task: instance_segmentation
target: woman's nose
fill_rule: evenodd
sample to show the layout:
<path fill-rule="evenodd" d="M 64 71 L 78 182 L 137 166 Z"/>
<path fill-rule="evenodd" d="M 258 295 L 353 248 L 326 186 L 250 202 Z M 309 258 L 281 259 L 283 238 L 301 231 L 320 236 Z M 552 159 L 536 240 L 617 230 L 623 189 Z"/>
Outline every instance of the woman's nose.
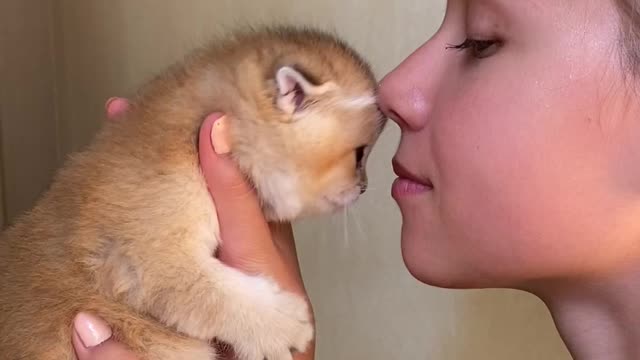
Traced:
<path fill-rule="evenodd" d="M 438 75 L 436 54 L 429 48 L 434 48 L 428 42 L 412 54 L 395 69 L 382 79 L 379 86 L 379 105 L 384 114 L 398 124 L 402 129 L 416 131 L 425 126 L 430 113 L 433 100 L 432 93 L 435 89 Z"/>

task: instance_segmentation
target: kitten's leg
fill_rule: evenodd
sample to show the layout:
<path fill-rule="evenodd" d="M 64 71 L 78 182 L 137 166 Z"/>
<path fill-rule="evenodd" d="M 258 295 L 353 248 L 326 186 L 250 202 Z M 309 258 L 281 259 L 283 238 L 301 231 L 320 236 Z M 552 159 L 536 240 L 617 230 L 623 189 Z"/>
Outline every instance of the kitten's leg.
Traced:
<path fill-rule="evenodd" d="M 282 360 L 291 359 L 291 349 L 304 351 L 313 336 L 313 328 L 310 322 L 310 314 L 306 301 L 299 296 L 280 290 L 276 284 L 264 277 L 247 275 L 225 265 L 209 255 L 209 249 L 203 247 L 191 253 L 187 251 L 173 253 L 166 256 L 156 253 L 151 258 L 156 260 L 137 264 L 138 278 L 142 283 L 135 287 L 139 291 L 128 294 L 135 308 L 151 314 L 184 334 L 204 340 L 210 340 L 215 337 L 232 345 L 239 358 L 250 360 Z"/>

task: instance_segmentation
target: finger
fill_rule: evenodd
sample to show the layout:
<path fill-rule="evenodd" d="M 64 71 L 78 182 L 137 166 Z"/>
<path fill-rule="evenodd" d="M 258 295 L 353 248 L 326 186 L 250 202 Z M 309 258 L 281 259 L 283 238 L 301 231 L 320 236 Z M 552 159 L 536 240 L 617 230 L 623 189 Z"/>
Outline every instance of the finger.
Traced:
<path fill-rule="evenodd" d="M 216 206 L 224 213 L 233 213 L 227 218 L 238 218 L 237 213 L 243 214 L 245 210 L 251 212 L 246 215 L 251 218 L 262 217 L 262 212 L 258 200 L 252 187 L 233 162 L 227 155 L 229 147 L 225 131 L 227 119 L 217 114 L 213 114 L 206 118 L 200 136 L 200 150 L 201 163 L 209 186 L 211 194 L 216 202 Z M 214 146 L 212 138 L 218 143 Z"/>
<path fill-rule="evenodd" d="M 296 255 L 296 251 L 294 239 L 293 229 L 290 223 L 270 223 L 269 226 L 276 245 L 279 249 L 286 253 L 292 254 Z"/>
<path fill-rule="evenodd" d="M 113 98 L 108 99 L 105 105 L 108 120 L 114 120 L 118 118 L 125 113 L 128 109 L 130 104 L 127 99 L 115 97 L 111 97 Z"/>
<path fill-rule="evenodd" d="M 258 199 L 254 190 L 246 180 L 232 160 L 225 153 L 229 151 L 224 132 L 227 119 L 220 114 L 212 114 L 205 119 L 200 132 L 199 141 L 199 153 L 201 167 L 212 197 L 216 205 L 223 243 L 220 255 L 221 260 L 228 259 L 241 262 L 262 261 L 254 257 L 263 254 L 262 250 L 274 246 L 270 241 L 270 233 Z M 269 240 L 269 242 L 255 242 L 262 239 Z M 215 149 L 222 153 L 216 155 Z"/>
<path fill-rule="evenodd" d="M 76 332 L 73 335 L 73 344 L 76 354 L 77 360 L 139 360 L 136 356 L 129 351 L 122 345 L 112 340 L 108 340 L 103 343 L 92 348 L 85 348 Z"/>
<path fill-rule="evenodd" d="M 134 360 L 138 359 L 122 345 L 116 342 L 111 339 L 112 333 L 108 325 L 102 320 L 92 315 L 84 313 L 79 313 L 74 320 L 74 331 L 72 337 L 72 341 L 78 360 L 108 360 L 113 359 Z"/>
<path fill-rule="evenodd" d="M 288 265 L 292 269 L 298 269 L 296 274 L 301 280 L 301 276 L 297 251 L 294 239 L 293 229 L 290 223 L 273 223 L 269 224 L 274 245 L 278 250 L 282 258 Z"/>

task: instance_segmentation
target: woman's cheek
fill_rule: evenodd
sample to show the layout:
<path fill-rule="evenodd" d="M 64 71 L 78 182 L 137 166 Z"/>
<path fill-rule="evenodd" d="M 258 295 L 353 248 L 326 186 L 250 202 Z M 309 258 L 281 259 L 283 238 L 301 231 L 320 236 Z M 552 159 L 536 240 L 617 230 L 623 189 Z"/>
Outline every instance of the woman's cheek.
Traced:
<path fill-rule="evenodd" d="M 438 136 L 434 136 L 438 168 L 439 182 L 438 194 L 443 221 L 443 225 L 456 241 L 475 243 L 472 251 L 489 253 L 504 250 L 504 246 L 512 246 L 509 241 L 519 233 L 528 232 L 526 220 L 540 212 L 535 206 L 544 185 L 532 170 L 539 167 L 537 154 L 531 151 L 531 137 L 524 136 L 525 131 L 504 117 L 505 112 L 486 116 L 484 122 L 474 118 L 474 114 L 466 113 L 457 116 L 467 119 L 464 125 L 456 125 L 455 122 L 444 123 L 436 129 Z"/>

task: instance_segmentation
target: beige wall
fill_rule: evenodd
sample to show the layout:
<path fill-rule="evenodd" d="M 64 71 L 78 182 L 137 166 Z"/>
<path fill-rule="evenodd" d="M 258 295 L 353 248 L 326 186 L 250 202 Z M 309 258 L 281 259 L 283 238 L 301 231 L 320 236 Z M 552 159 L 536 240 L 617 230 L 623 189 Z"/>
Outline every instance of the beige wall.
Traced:
<path fill-rule="evenodd" d="M 339 31 L 371 60 L 378 75 L 384 74 L 436 30 L 443 15 L 444 1 L 404 0 L 387 1 L 341 0 L 300 1 L 288 0 L 196 0 L 182 1 L 160 0 L 59 0 L 52 6 L 45 0 L 1 0 L 0 5 L 10 3 L 22 13 L 11 15 L 0 8 L 0 22 L 13 21 L 30 40 L 29 44 L 2 33 L 2 54 L 19 43 L 24 54 L 6 64 L 2 73 L 14 73 L 2 87 L 3 95 L 0 99 L 5 178 L 12 217 L 16 209 L 29 205 L 41 186 L 18 184 L 15 179 L 27 172 L 48 178 L 51 166 L 56 165 L 56 147 L 62 155 L 85 145 L 101 122 L 105 98 L 115 95 L 128 95 L 142 81 L 174 60 L 215 31 L 229 25 L 277 20 L 316 25 Z M 545 308 L 533 297 L 508 291 L 453 292 L 420 285 L 404 270 L 399 249 L 400 216 L 388 194 L 392 176 L 388 165 L 399 137 L 395 126 L 389 126 L 373 156 L 371 167 L 371 190 L 359 204 L 345 215 L 297 224 L 296 230 L 303 270 L 318 318 L 318 359 L 327 359 L 455 359 L 498 360 L 569 359 Z M 14 135 L 31 132 L 34 126 L 43 127 L 54 140 L 37 138 L 44 143 L 25 153 L 14 150 Z M 27 98 L 36 98 L 34 107 L 12 110 Z M 54 48 L 47 40 L 47 24 L 55 38 Z M 17 86 L 22 90 L 16 97 L 6 92 Z M 48 4 L 35 9 L 21 9 L 28 4 Z M 54 63 L 56 86 L 52 85 L 51 67 Z M 46 60 L 47 51 L 52 52 L 55 62 Z M 54 109 L 59 111 L 59 124 L 55 124 Z M 31 161 L 40 167 L 36 172 Z"/>
<path fill-rule="evenodd" d="M 2 121 L 0 125 L 3 172 L 3 210 L 10 219 L 28 208 L 42 190 L 46 188 L 57 165 L 57 133 L 54 76 L 54 66 L 52 32 L 53 17 L 51 0 L 0 0 L 0 117 Z"/>

